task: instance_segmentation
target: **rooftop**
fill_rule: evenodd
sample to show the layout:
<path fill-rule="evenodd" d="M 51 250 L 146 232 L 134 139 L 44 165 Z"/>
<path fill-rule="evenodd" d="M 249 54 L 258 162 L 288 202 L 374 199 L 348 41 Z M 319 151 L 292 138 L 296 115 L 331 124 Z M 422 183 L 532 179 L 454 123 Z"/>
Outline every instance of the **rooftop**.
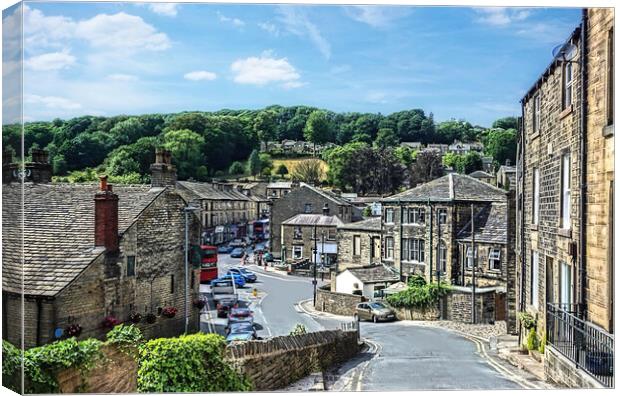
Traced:
<path fill-rule="evenodd" d="M 281 224 L 286 225 L 300 225 L 333 226 L 339 226 L 344 223 L 335 215 L 327 216 L 320 214 L 298 214 L 286 220 Z"/>
<path fill-rule="evenodd" d="M 219 189 L 208 183 L 197 182 L 179 181 L 176 185 L 184 188 L 192 193 L 199 199 L 221 200 L 236 201 L 247 201 L 251 199 L 243 193 L 234 190 L 224 191 Z"/>
<path fill-rule="evenodd" d="M 416 187 L 383 199 L 382 202 L 438 202 L 453 202 L 457 201 L 486 202 L 497 201 L 502 202 L 506 202 L 507 198 L 505 191 L 473 177 L 456 173 L 452 173 Z"/>
<path fill-rule="evenodd" d="M 104 247 L 94 247 L 94 198 L 98 188 L 98 184 L 42 184 L 24 183 L 23 212 L 21 184 L 3 184 L 2 190 L 3 202 L 2 208 L 3 270 L 3 290 L 31 295 L 54 296 L 64 288 L 90 264 L 98 256 L 104 252 Z M 113 185 L 113 191 L 119 196 L 119 233 L 123 234 L 134 222 L 146 207 L 156 199 L 165 189 L 161 188 L 153 188 L 149 185 Z M 21 225 L 23 219 L 23 230 Z"/>
<path fill-rule="evenodd" d="M 508 222 L 506 214 L 507 212 L 507 204 L 495 202 L 486 206 L 475 215 L 474 230 L 475 241 L 479 242 L 507 244 L 507 234 Z M 471 220 L 457 233 L 457 240 L 464 241 L 471 241 Z"/>
<path fill-rule="evenodd" d="M 369 266 L 354 268 L 349 268 L 345 270 L 350 272 L 363 283 L 383 282 L 390 281 L 400 281 L 400 277 L 398 273 L 393 269 L 384 265 L 372 265 L 374 266 Z"/>
<path fill-rule="evenodd" d="M 361 221 L 350 223 L 346 223 L 338 227 L 338 229 L 351 230 L 355 230 L 374 231 L 381 232 L 381 217 L 377 216 L 378 217 L 372 217 L 365 219 Z"/>
<path fill-rule="evenodd" d="M 288 181 L 279 181 L 277 182 L 270 182 L 267 186 L 267 188 L 274 189 L 291 189 L 292 187 L 292 182 Z"/>
<path fill-rule="evenodd" d="M 469 176 L 476 178 L 492 178 L 494 177 L 490 174 L 486 172 L 479 170 L 478 170 L 469 174 Z"/>

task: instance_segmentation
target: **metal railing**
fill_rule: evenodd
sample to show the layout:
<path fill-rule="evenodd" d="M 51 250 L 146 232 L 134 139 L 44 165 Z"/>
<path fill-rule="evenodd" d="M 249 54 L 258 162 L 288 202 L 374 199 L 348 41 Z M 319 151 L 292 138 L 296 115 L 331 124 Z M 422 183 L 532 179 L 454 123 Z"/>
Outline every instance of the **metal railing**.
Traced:
<path fill-rule="evenodd" d="M 614 365 L 614 337 L 602 329 L 581 319 L 581 307 L 577 305 L 556 304 L 548 303 L 547 308 L 547 342 L 554 347 L 557 351 L 576 364 L 578 368 L 582 369 L 606 387 L 614 387 L 613 369 Z"/>

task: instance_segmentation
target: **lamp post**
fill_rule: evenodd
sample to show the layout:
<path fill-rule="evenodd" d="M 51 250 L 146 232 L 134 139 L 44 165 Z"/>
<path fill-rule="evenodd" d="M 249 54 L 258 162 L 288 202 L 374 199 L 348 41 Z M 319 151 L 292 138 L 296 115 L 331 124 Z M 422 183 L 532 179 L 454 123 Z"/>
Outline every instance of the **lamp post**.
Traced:
<path fill-rule="evenodd" d="M 314 226 L 313 238 L 314 240 L 314 245 L 312 257 L 313 265 L 313 282 L 312 280 L 313 288 L 313 305 L 316 306 L 316 300 L 317 278 L 317 245 L 317 241 L 316 226 Z"/>
<path fill-rule="evenodd" d="M 185 243 L 184 280 L 185 287 L 184 296 L 184 301 L 185 333 L 187 333 L 189 324 L 188 306 L 189 280 L 189 218 L 189 213 L 198 210 L 200 208 L 189 205 L 183 208 L 185 218 Z"/>

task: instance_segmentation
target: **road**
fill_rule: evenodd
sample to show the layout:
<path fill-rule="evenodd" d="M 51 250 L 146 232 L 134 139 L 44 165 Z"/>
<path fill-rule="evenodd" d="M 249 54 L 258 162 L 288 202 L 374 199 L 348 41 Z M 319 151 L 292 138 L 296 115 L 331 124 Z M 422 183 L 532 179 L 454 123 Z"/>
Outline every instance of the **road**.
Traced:
<path fill-rule="evenodd" d="M 529 386 L 511 373 L 511 369 L 501 368 L 482 351 L 480 345 L 447 330 L 429 327 L 416 326 L 409 322 L 378 323 L 362 322 L 360 326 L 361 337 L 370 345 L 370 351 L 345 364 L 338 373 L 341 378 L 333 381 L 333 390 L 394 391 L 441 389 L 445 390 L 488 389 L 518 389 Z M 332 317 L 326 317 L 307 314 L 296 305 L 300 301 L 312 298 L 312 279 L 287 276 L 265 271 L 257 266 L 251 265 L 247 267 L 257 273 L 259 281 L 239 291 L 241 298 L 247 300 L 255 315 L 259 336 L 266 337 L 288 334 L 299 322 L 310 331 L 339 328 L 341 321 Z M 240 259 L 233 259 L 226 255 L 219 255 L 220 274 L 224 274 L 228 268 L 239 264 Z M 221 334 L 224 326 L 222 318 L 216 327 Z M 258 297 L 253 299 L 251 291 L 255 287 L 258 291 Z M 204 322 L 203 330 L 208 331 Z"/>

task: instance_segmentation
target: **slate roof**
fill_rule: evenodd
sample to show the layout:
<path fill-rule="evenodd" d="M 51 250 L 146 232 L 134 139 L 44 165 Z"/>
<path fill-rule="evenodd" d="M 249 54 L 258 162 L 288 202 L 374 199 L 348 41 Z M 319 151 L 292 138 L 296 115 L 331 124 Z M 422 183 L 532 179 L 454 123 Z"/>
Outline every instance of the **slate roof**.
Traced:
<path fill-rule="evenodd" d="M 386 266 L 382 265 L 375 265 L 373 266 L 368 266 L 356 268 L 349 268 L 344 271 L 349 271 L 357 278 L 364 283 L 382 282 L 391 281 L 400 281 L 400 277 L 396 271 Z"/>
<path fill-rule="evenodd" d="M 503 244 L 507 244 L 507 230 L 508 226 L 506 212 L 507 214 L 507 204 L 494 202 L 488 205 L 475 215 L 475 224 L 474 234 L 476 242 L 481 242 Z M 457 234 L 457 240 L 462 241 L 471 241 L 471 219 Z"/>
<path fill-rule="evenodd" d="M 506 202 L 507 198 L 505 191 L 470 176 L 454 173 L 452 173 L 416 187 L 383 199 L 382 202 L 428 202 L 426 201 L 437 202 L 472 201 L 478 202 L 495 201 Z"/>
<path fill-rule="evenodd" d="M 348 200 L 330 191 L 325 190 L 309 185 L 305 183 L 300 183 L 300 185 L 308 188 L 314 191 L 328 199 L 332 201 L 338 205 L 352 206 L 352 203 Z"/>
<path fill-rule="evenodd" d="M 3 184 L 2 189 L 3 202 L 2 209 L 2 225 L 3 253 L 2 272 L 3 290 L 31 295 L 54 296 L 65 287 L 105 250 L 101 247 L 94 248 L 94 197 L 99 185 L 93 184 L 42 184 L 24 183 L 23 213 L 21 203 L 22 197 L 20 184 Z M 133 223 L 144 209 L 163 192 L 166 188 L 153 188 L 149 185 L 114 185 L 113 190 L 119 197 L 119 234 L 125 232 Z M 23 233 L 21 225 L 22 213 L 24 222 Z M 23 235 L 23 257 L 22 254 L 22 233 Z"/>
<path fill-rule="evenodd" d="M 374 231 L 381 232 L 381 217 L 377 216 L 378 217 L 372 217 L 365 219 L 361 221 L 350 223 L 346 223 L 338 227 L 338 229 L 349 230 L 355 230 Z"/>
<path fill-rule="evenodd" d="M 469 176 L 476 178 L 493 178 L 493 176 L 486 172 L 479 170 L 478 170 L 469 174 Z"/>
<path fill-rule="evenodd" d="M 344 223 L 338 217 L 334 215 L 330 216 L 326 216 L 321 214 L 298 214 L 282 222 L 283 225 L 301 225 L 332 226 L 339 226 Z"/>
<path fill-rule="evenodd" d="M 199 199 L 219 200 L 236 201 L 249 201 L 250 199 L 244 194 L 235 190 L 225 191 L 219 189 L 208 183 L 180 181 L 176 185 L 183 188 Z"/>

